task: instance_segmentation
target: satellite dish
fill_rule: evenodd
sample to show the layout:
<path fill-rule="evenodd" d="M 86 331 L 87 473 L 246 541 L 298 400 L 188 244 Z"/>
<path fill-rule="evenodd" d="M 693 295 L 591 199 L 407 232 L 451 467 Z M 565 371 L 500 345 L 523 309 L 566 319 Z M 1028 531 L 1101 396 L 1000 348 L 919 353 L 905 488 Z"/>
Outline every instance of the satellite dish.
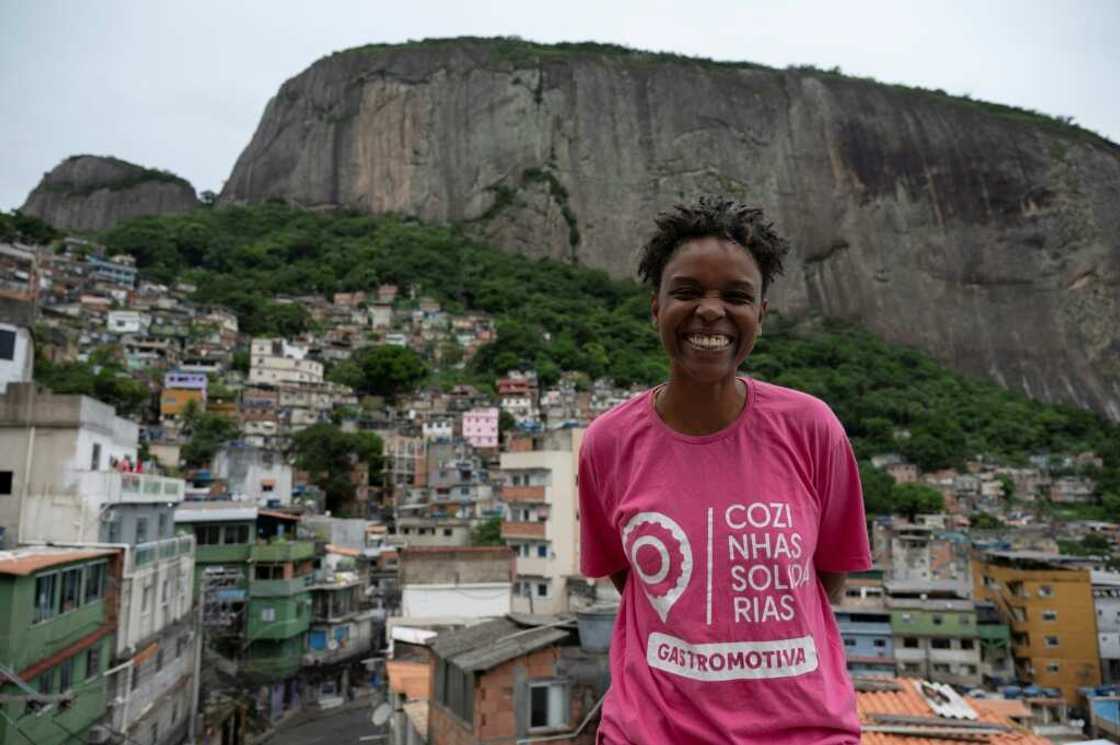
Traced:
<path fill-rule="evenodd" d="M 374 709 L 372 714 L 371 721 L 375 726 L 382 726 L 388 721 L 393 711 L 387 702 L 383 702 Z"/>

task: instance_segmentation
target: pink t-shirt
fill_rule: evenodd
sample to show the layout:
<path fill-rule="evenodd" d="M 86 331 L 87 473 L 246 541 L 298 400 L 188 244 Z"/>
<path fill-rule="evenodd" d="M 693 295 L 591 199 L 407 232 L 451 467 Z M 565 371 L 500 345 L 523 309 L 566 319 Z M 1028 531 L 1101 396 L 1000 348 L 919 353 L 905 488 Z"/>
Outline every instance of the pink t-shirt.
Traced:
<path fill-rule="evenodd" d="M 611 745 L 713 744 L 834 745 L 859 743 L 860 727 L 840 636 L 818 573 L 868 570 L 870 562 L 858 468 L 842 426 L 824 402 L 796 391 L 749 379 L 747 404 L 732 426 L 709 436 L 687 436 L 671 430 L 656 413 L 651 390 L 634 398 L 595 420 L 584 437 L 579 468 L 582 573 L 594 578 L 630 569 L 611 643 L 611 687 L 603 705 L 599 742 Z"/>

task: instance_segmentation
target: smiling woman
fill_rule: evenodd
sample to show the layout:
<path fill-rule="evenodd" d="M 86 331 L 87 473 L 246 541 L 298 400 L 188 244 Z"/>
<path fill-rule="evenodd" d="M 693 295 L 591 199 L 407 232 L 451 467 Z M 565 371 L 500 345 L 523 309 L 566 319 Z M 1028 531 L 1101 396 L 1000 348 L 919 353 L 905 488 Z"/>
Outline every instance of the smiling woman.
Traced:
<path fill-rule="evenodd" d="M 586 577 L 611 577 L 623 596 L 611 646 L 612 686 L 603 704 L 599 743 L 767 743 L 853 745 L 860 740 L 854 692 L 846 673 L 843 647 L 828 601 L 842 590 L 845 572 L 870 568 L 858 469 L 843 428 L 825 404 L 803 393 L 738 376 L 762 330 L 767 308 L 766 293 L 789 248 L 756 210 L 730 200 L 704 199 L 660 216 L 638 271 L 651 288 L 651 316 L 669 360 L 669 381 L 600 416 L 586 432 L 580 454 L 581 566 Z"/>

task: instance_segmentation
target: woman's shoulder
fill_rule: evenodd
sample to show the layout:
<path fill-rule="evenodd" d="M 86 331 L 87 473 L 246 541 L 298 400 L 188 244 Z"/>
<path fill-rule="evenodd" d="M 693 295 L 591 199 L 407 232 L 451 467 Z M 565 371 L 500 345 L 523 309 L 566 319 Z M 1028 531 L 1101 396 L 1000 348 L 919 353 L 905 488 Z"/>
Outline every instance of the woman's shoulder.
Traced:
<path fill-rule="evenodd" d="M 616 439 L 620 433 L 631 432 L 648 417 L 649 400 L 652 390 L 645 390 L 618 404 L 596 418 L 589 424 L 584 436 L 584 443 L 605 443 Z"/>
<path fill-rule="evenodd" d="M 830 406 L 822 400 L 806 392 L 751 378 L 750 383 L 754 388 L 753 402 L 756 410 L 765 416 L 778 418 L 786 423 L 813 430 L 825 430 L 842 435 L 844 430 L 842 425 Z"/>

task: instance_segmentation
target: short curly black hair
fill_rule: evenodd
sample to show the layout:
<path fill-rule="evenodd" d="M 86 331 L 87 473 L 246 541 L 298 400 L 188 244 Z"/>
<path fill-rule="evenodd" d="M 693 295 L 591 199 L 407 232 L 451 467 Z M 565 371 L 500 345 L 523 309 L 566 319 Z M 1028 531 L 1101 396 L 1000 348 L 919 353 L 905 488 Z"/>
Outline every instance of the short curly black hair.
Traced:
<path fill-rule="evenodd" d="M 729 240 L 741 246 L 751 254 L 757 263 L 762 276 L 762 290 L 763 296 L 775 277 L 783 273 L 783 259 L 789 251 L 789 244 L 774 231 L 771 223 L 766 222 L 761 209 L 750 207 L 740 202 L 715 196 L 706 196 L 691 204 L 679 204 L 655 217 L 657 231 L 644 246 L 638 270 L 640 278 L 656 292 L 659 288 L 664 269 L 675 251 L 686 240 L 708 237 L 717 237 Z"/>

